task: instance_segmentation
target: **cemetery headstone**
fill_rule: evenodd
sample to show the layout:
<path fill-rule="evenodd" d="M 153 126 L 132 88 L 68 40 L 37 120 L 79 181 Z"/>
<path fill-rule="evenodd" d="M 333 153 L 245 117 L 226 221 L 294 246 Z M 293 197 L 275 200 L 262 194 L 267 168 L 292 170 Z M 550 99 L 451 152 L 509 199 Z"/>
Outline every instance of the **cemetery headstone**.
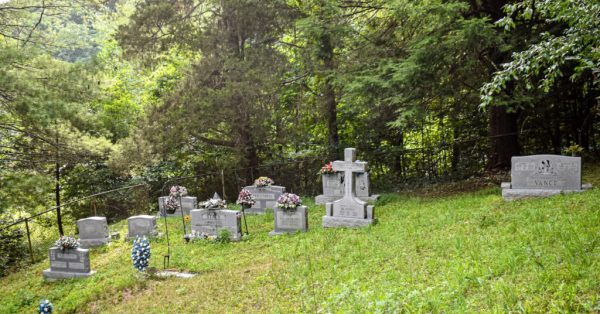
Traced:
<path fill-rule="evenodd" d="M 343 172 L 337 172 L 330 174 L 322 174 L 323 194 L 315 197 L 315 204 L 323 204 L 337 200 L 342 198 L 344 194 L 344 186 L 345 184 Z M 361 173 L 359 172 L 355 174 L 355 185 L 356 197 L 366 202 L 369 201 L 376 201 L 379 197 L 379 195 L 371 195 L 370 188 L 369 173 L 367 172 Z"/>
<path fill-rule="evenodd" d="M 231 240 L 238 241 L 242 238 L 241 225 L 241 213 L 238 211 L 231 210 L 224 208 L 203 208 L 201 209 L 195 209 L 191 211 L 191 225 L 192 235 L 197 236 L 202 235 L 213 236 L 217 236 L 220 229 L 228 229 L 230 234 Z M 221 200 L 216 193 L 212 200 Z"/>
<path fill-rule="evenodd" d="M 177 209 L 174 213 L 168 213 L 165 208 L 165 203 L 169 197 L 167 196 L 159 197 L 158 204 L 159 202 L 159 214 L 162 218 L 166 215 L 168 217 L 174 217 L 172 216 L 181 217 L 181 209 L 184 215 L 189 215 L 191 210 L 197 208 L 198 204 L 197 197 L 185 196 L 181 198 L 181 208 Z"/>
<path fill-rule="evenodd" d="M 144 236 L 149 237 L 153 237 L 158 235 L 158 232 L 156 228 L 156 224 L 157 220 L 155 216 L 145 215 L 139 215 L 127 218 L 128 226 L 128 230 L 127 239 L 135 239 L 137 236 L 142 237 Z"/>
<path fill-rule="evenodd" d="M 581 185 L 581 157 L 575 157 L 556 155 L 531 155 L 529 156 L 516 156 L 511 158 L 511 182 L 503 182 L 501 185 L 502 191 L 502 195 L 505 200 L 512 200 L 530 197 L 545 197 L 558 194 L 565 192 L 580 192 L 592 187 L 588 184 Z"/>
<path fill-rule="evenodd" d="M 370 187 L 369 172 L 365 172 L 361 173 L 355 173 L 355 179 L 356 181 L 355 186 L 356 196 L 360 199 L 366 202 L 369 201 L 375 201 L 380 197 L 377 194 L 373 195 L 371 194 Z"/>
<path fill-rule="evenodd" d="M 292 233 L 299 231 L 306 232 L 308 229 L 308 211 L 307 206 L 298 206 L 297 208 L 292 210 L 288 210 L 283 208 L 275 207 L 274 212 L 274 219 L 275 229 L 269 233 L 270 236 L 281 235 L 281 234 Z"/>
<path fill-rule="evenodd" d="M 43 271 L 43 275 L 45 279 L 50 280 L 86 277 L 93 275 L 96 271 L 92 271 L 90 266 L 89 251 L 88 249 L 83 249 L 79 248 L 73 249 L 63 249 L 56 247 L 49 248 L 50 268 Z"/>
<path fill-rule="evenodd" d="M 355 178 L 355 173 L 363 173 L 367 171 L 367 162 L 356 162 L 356 148 L 346 148 L 344 151 L 344 161 L 337 161 L 333 162 L 333 167 L 334 171 L 343 171 L 345 178 L 344 196 L 340 199 L 336 201 L 326 203 L 326 214 L 323 218 L 323 227 L 361 227 L 370 225 L 375 222 L 374 211 L 374 206 L 370 205 L 356 197 L 355 186 L 354 182 Z"/>
<path fill-rule="evenodd" d="M 77 222 L 77 227 L 79 231 L 80 245 L 81 248 L 86 248 L 103 245 L 107 243 L 111 240 L 111 236 L 109 232 L 107 221 L 106 217 L 101 217 L 96 216 L 80 219 Z"/>
<path fill-rule="evenodd" d="M 246 213 L 255 214 L 262 214 L 266 213 L 266 209 L 272 209 L 275 207 L 277 199 L 285 192 L 286 188 L 282 186 L 271 185 L 262 187 L 253 185 L 245 187 L 245 189 L 251 192 L 255 199 L 255 204 L 251 207 L 245 210 Z"/>

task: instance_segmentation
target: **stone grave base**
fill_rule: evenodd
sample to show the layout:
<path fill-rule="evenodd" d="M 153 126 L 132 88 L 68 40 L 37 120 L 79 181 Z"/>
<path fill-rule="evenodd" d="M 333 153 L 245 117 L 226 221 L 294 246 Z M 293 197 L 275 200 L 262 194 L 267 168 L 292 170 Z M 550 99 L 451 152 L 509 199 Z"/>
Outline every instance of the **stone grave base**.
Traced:
<path fill-rule="evenodd" d="M 170 270 L 164 270 L 156 273 L 157 276 L 160 277 L 171 277 L 182 278 L 187 279 L 192 278 L 196 275 L 192 273 L 174 271 Z"/>
<path fill-rule="evenodd" d="M 502 195 L 503 199 L 509 201 L 527 198 L 543 197 L 547 197 L 564 193 L 582 192 L 592 188 L 592 184 L 583 184 L 581 190 L 555 190 L 549 189 L 511 189 L 511 183 L 507 182 L 503 182 L 501 185 L 502 191 Z"/>
<path fill-rule="evenodd" d="M 295 234 L 297 232 L 307 232 L 305 231 L 300 230 L 286 231 L 276 231 L 274 230 L 268 233 L 269 236 L 276 236 L 288 234 Z"/>
<path fill-rule="evenodd" d="M 344 197 L 342 196 L 331 196 L 319 195 L 315 197 L 315 204 L 320 205 L 322 205 L 329 202 L 333 202 L 342 198 Z M 367 202 L 372 201 L 372 202 L 376 201 L 379 197 L 379 195 L 372 195 L 368 197 L 361 197 L 357 196 L 355 197 L 365 202 Z"/>
<path fill-rule="evenodd" d="M 53 271 L 51 269 L 47 269 L 43 271 L 43 275 L 44 279 L 48 281 L 52 281 L 64 279 L 79 278 L 85 278 L 90 276 L 96 273 L 96 271 L 91 271 L 87 273 L 75 273 L 71 272 Z"/>
<path fill-rule="evenodd" d="M 347 228 L 365 227 L 376 223 L 376 219 L 365 219 L 349 218 L 341 217 L 327 216 L 323 216 L 322 223 L 323 227 L 326 228 L 349 227 Z"/>
<path fill-rule="evenodd" d="M 83 248 L 87 248 L 99 246 L 104 245 L 110 242 L 111 238 L 107 237 L 108 238 L 98 239 L 80 239 L 80 247 Z"/>

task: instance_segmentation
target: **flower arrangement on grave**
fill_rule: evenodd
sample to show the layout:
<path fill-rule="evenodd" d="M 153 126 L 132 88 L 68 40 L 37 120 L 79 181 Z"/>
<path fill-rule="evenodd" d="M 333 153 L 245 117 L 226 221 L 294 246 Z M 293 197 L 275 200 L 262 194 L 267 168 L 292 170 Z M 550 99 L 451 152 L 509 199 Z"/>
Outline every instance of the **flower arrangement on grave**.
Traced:
<path fill-rule="evenodd" d="M 188 195 L 188 192 L 186 188 L 182 186 L 172 186 L 170 189 L 170 196 L 177 197 L 183 197 Z"/>
<path fill-rule="evenodd" d="M 242 206 L 244 208 L 248 208 L 253 206 L 256 202 L 254 197 L 250 191 L 246 189 L 242 189 L 239 194 L 236 203 Z"/>
<path fill-rule="evenodd" d="M 191 219 L 190 215 L 185 215 L 184 217 L 184 221 L 187 223 L 188 223 L 192 220 Z"/>
<path fill-rule="evenodd" d="M 583 148 L 580 146 L 576 144 L 573 144 L 565 149 L 564 152 L 565 154 L 569 154 L 574 157 L 575 157 L 583 152 Z"/>
<path fill-rule="evenodd" d="M 41 313 L 52 313 L 53 309 L 53 305 L 50 301 L 46 299 L 47 300 L 41 300 L 38 307 L 38 312 Z"/>
<path fill-rule="evenodd" d="M 57 241 L 56 240 L 54 245 L 62 250 L 75 249 L 79 247 L 80 245 L 79 240 L 72 237 L 64 236 L 60 236 L 60 237 Z"/>
<path fill-rule="evenodd" d="M 261 176 L 254 181 L 254 185 L 257 187 L 264 187 L 272 185 L 275 182 L 270 178 L 265 176 Z"/>
<path fill-rule="evenodd" d="M 170 193 L 164 205 L 166 210 L 169 214 L 173 214 L 177 210 L 180 208 L 180 198 L 188 195 L 187 189 L 185 187 L 181 186 L 172 186 L 170 189 Z"/>
<path fill-rule="evenodd" d="M 145 271 L 149 264 L 149 260 L 151 256 L 151 252 L 150 245 L 146 237 L 141 238 L 138 236 L 134 242 L 132 248 L 131 257 L 133 264 L 133 266 L 141 272 Z"/>
<path fill-rule="evenodd" d="M 208 200 L 204 202 L 201 204 L 202 208 L 211 209 L 221 209 L 226 208 L 227 204 L 225 200 L 219 199 L 208 199 Z"/>
<path fill-rule="evenodd" d="M 284 193 L 278 198 L 277 203 L 277 207 L 289 210 L 294 209 L 302 204 L 300 197 L 298 195 L 291 193 Z"/>
<path fill-rule="evenodd" d="M 320 174 L 334 174 L 335 172 L 333 169 L 333 162 L 329 161 L 331 162 L 326 163 L 320 170 Z"/>

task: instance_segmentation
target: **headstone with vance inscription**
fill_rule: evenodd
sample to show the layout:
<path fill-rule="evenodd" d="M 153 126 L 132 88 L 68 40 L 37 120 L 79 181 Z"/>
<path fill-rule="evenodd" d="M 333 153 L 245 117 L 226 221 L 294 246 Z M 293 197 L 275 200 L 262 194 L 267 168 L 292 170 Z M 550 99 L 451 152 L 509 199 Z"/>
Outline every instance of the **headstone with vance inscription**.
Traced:
<path fill-rule="evenodd" d="M 592 187 L 588 184 L 582 185 L 581 178 L 581 157 L 575 157 L 556 155 L 531 155 L 529 156 L 516 156 L 511 158 L 511 182 L 503 182 L 501 186 L 502 188 L 502 195 L 505 200 L 512 200 L 530 197 L 544 197 L 567 192 L 580 192 Z"/>

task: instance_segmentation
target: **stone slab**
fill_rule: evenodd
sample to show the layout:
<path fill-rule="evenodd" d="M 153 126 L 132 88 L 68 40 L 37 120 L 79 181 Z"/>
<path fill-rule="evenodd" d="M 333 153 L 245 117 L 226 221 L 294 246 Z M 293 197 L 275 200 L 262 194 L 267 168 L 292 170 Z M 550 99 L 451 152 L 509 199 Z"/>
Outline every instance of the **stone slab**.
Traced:
<path fill-rule="evenodd" d="M 569 193 L 573 193 L 582 192 L 587 189 L 577 190 L 551 190 L 529 189 L 502 189 L 502 195 L 503 199 L 509 201 L 528 198 L 543 197 L 547 197 L 560 194 Z"/>
<path fill-rule="evenodd" d="M 376 219 L 361 219 L 349 218 L 329 216 L 325 215 L 327 216 L 323 216 L 322 223 L 323 228 L 338 228 L 342 227 L 353 228 L 365 227 L 376 223 Z"/>
<path fill-rule="evenodd" d="M 81 278 L 85 278 L 90 276 L 96 273 L 96 271 L 92 271 L 84 273 L 77 273 L 58 271 L 54 271 L 50 269 L 47 269 L 43 271 L 43 277 L 48 281 L 53 281 L 62 279 Z"/>

